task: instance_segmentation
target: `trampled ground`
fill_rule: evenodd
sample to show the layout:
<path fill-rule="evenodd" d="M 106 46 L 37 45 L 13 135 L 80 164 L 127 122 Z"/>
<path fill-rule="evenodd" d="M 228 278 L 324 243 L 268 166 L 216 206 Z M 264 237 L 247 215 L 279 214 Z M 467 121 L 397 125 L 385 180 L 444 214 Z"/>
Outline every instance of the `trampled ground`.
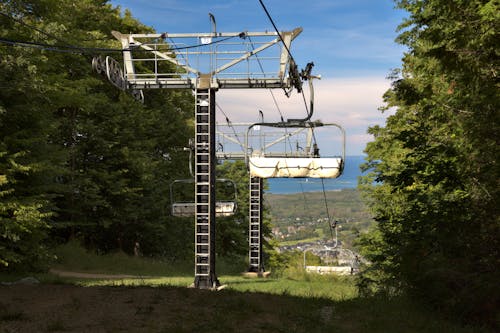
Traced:
<path fill-rule="evenodd" d="M 264 294 L 240 293 L 225 290 L 217 292 L 184 288 L 166 287 L 86 287 L 60 284 L 48 284 L 0 286 L 0 332 L 188 332 L 327 332 L 335 328 L 328 323 L 340 315 L 335 313 L 333 304 L 325 300 L 313 300 Z"/>
<path fill-rule="evenodd" d="M 490 332 L 479 328 L 465 327 L 439 319 L 434 313 L 415 307 L 412 302 L 404 299 L 365 299 L 359 298 L 339 300 L 313 296 L 291 296 L 286 289 L 277 294 L 233 290 L 238 285 L 253 284 L 257 290 L 280 283 L 280 280 L 262 279 L 251 282 L 234 279 L 232 287 L 219 291 L 198 290 L 184 287 L 158 286 L 153 287 L 144 285 L 144 280 L 137 286 L 118 286 L 121 282 L 117 279 L 116 286 L 81 286 L 73 284 L 53 283 L 0 285 L 0 333 L 27 332 L 175 332 L 296 332 L 375 333 L 402 332 L 454 333 Z"/>

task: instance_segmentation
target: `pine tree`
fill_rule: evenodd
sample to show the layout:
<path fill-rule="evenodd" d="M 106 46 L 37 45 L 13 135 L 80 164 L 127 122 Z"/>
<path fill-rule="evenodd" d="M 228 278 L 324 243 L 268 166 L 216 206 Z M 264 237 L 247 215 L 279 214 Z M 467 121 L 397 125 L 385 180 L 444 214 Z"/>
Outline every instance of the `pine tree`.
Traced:
<path fill-rule="evenodd" d="M 88 246 L 104 251 L 117 248 L 131 252 L 136 241 L 148 242 L 148 237 L 142 236 L 161 226 L 164 235 L 174 226 L 167 223 L 168 183 L 188 171 L 176 168 L 182 158 L 181 147 L 186 144 L 190 133 L 193 103 L 190 91 L 147 92 L 145 105 L 140 104 L 129 95 L 120 91 L 91 71 L 91 60 L 97 53 L 88 47 L 120 48 L 119 43 L 111 35 L 112 30 L 131 32 L 154 32 L 136 20 L 127 12 L 123 13 L 103 0 L 62 1 L 38 0 L 34 1 L 9 1 L 1 3 L 0 28 L 3 38 L 15 41 L 37 42 L 47 45 L 70 47 L 69 52 L 56 52 L 49 47 L 29 48 L 18 45 L 4 45 L 0 47 L 0 113 L 1 181 L 3 230 L 14 230 L 13 224 L 26 226 L 25 232 L 34 238 L 22 237 L 22 243 L 36 243 L 17 252 L 16 262 L 31 262 L 37 251 L 34 245 L 47 245 L 43 241 L 48 225 L 53 239 L 81 238 Z M 19 237 L 5 231 L 0 241 L 2 248 L 11 249 Z M 21 207 L 24 218 L 17 218 L 13 207 Z M 166 251 L 144 245 L 154 253 Z M 2 263 L 15 262 L 9 254 L 10 259 L 2 259 Z M 112 55 L 120 60 L 121 52 Z"/>
<path fill-rule="evenodd" d="M 363 182 L 362 186 L 378 224 L 377 234 L 365 237 L 363 241 L 378 273 L 364 278 L 377 280 L 390 289 L 405 290 L 434 304 L 474 318 L 489 318 L 499 300 L 496 284 L 499 278 L 498 262 L 500 243 L 498 206 L 499 152 L 498 137 L 494 133 L 499 133 L 498 62 L 497 31 L 500 20 L 499 1 L 450 1 L 438 0 L 416 1 L 396 1 L 397 6 L 408 11 L 411 15 L 401 26 L 402 32 L 397 40 L 409 48 L 403 59 L 403 69 L 392 74 L 392 88 L 384 95 L 386 104 L 383 110 L 396 109 L 396 113 L 388 118 L 384 127 L 372 127 L 369 131 L 376 139 L 365 147 L 368 158 L 366 168 L 372 172 Z"/>
<path fill-rule="evenodd" d="M 62 170 L 62 164 L 66 157 L 65 152 L 56 144 L 48 139 L 54 124 L 54 118 L 48 106 L 49 102 L 46 96 L 47 88 L 45 79 L 42 75 L 49 61 L 43 54 L 36 50 L 12 46 L 2 46 L 0 50 L 0 170 L 1 179 L 0 190 L 2 199 L 0 217 L 0 234 L 1 262 L 4 269 L 36 269 L 47 254 L 43 241 L 46 236 L 48 218 L 53 215 L 54 209 L 52 201 L 59 186 L 53 181 Z M 19 4 L 7 2 L 1 5 L 0 28 L 3 36 L 14 40 L 25 37 L 36 41 L 39 33 L 27 24 L 21 24 L 21 19 L 30 20 L 28 10 L 36 10 Z"/>

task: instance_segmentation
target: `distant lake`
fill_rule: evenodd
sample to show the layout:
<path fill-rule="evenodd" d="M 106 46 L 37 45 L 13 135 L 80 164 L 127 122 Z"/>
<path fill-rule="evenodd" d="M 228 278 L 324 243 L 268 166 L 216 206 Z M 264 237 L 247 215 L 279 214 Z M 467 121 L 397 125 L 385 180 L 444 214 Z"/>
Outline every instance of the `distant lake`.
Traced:
<path fill-rule="evenodd" d="M 269 189 L 265 192 L 276 194 L 286 194 L 306 192 L 313 192 L 322 191 L 322 184 L 321 179 L 309 178 L 268 178 Z M 343 174 L 339 178 L 333 179 L 324 179 L 325 191 L 334 191 L 344 189 L 357 188 L 358 176 L 362 175 L 361 171 L 359 167 L 364 162 L 364 156 L 346 156 L 346 161 Z"/>

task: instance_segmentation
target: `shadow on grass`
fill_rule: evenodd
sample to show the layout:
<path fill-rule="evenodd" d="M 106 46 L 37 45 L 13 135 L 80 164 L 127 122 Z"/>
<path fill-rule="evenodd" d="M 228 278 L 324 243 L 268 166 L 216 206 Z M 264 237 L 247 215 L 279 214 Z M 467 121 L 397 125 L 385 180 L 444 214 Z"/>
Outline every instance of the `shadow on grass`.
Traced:
<path fill-rule="evenodd" d="M 35 313 L 46 311 L 55 312 L 61 304 L 66 304 L 64 317 L 54 319 L 58 326 L 66 329 L 71 326 L 64 318 L 80 318 L 70 324 L 76 331 L 88 324 L 87 320 L 102 322 L 100 329 L 107 331 L 119 331 L 132 332 L 140 326 L 144 331 L 165 332 L 190 332 L 202 329 L 206 332 L 325 332 L 348 333 L 368 332 L 372 333 L 403 332 L 415 332 L 442 333 L 446 332 L 467 333 L 486 333 L 488 330 L 475 327 L 464 327 L 441 318 L 439 314 L 426 310 L 404 297 L 386 298 L 382 297 L 336 300 L 326 297 L 310 297 L 306 295 L 273 294 L 264 290 L 258 290 L 257 286 L 270 284 L 268 280 L 257 280 L 255 284 L 255 292 L 245 292 L 232 289 L 213 291 L 171 286 L 131 286 L 117 285 L 108 287 L 90 286 L 83 288 L 78 286 L 45 284 L 31 287 L 37 289 L 36 293 L 31 289 L 26 292 L 29 297 L 20 297 L 23 286 L 10 286 L 3 290 L 5 308 L 3 321 L 6 325 L 21 318 L 17 309 L 10 307 L 10 301 L 22 308 L 25 304 L 18 304 L 22 299 L 30 306 L 30 317 L 45 319 Z M 128 326 L 121 330 L 117 326 L 123 313 L 132 313 Z M 60 298 L 60 304 L 48 305 L 45 300 L 56 295 Z M 78 299 L 78 307 L 66 305 L 75 303 Z M 77 317 L 84 313 L 89 319 Z M 77 321 L 82 327 L 74 327 Z M 98 302 L 99 313 L 95 311 Z"/>

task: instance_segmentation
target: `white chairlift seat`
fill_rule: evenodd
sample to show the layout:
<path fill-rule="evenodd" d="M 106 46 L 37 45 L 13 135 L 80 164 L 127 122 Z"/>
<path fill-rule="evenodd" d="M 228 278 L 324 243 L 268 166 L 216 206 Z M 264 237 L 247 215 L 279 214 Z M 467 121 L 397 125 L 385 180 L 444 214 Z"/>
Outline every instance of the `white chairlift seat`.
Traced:
<path fill-rule="evenodd" d="M 343 162 L 342 157 L 324 157 L 320 158 L 312 157 L 270 157 L 254 156 L 249 158 L 249 165 L 250 175 L 254 177 L 267 178 L 336 178 L 341 175 Z"/>
<path fill-rule="evenodd" d="M 319 121 L 288 121 L 275 123 L 260 123 L 254 124 L 248 128 L 245 141 L 246 145 L 246 161 L 251 176 L 263 178 L 338 178 L 343 172 L 345 152 L 345 131 L 340 125 L 333 123 L 323 123 Z M 328 147 L 322 150 L 323 154 L 320 154 L 320 148 L 316 140 L 327 137 L 329 141 Z M 332 136 L 331 129 L 335 131 Z M 328 153 L 324 154 L 325 149 Z"/>
<path fill-rule="evenodd" d="M 176 217 L 191 217 L 195 215 L 195 207 L 196 207 L 194 202 L 186 202 L 180 203 L 178 202 L 171 205 L 172 209 L 172 215 Z M 236 211 L 236 202 L 230 201 L 217 201 L 216 204 L 216 216 L 219 217 L 232 216 Z"/>
<path fill-rule="evenodd" d="M 177 217 L 190 217 L 195 216 L 196 210 L 196 204 L 194 198 L 194 179 L 183 179 L 173 181 L 170 185 L 171 215 Z M 237 189 L 234 181 L 227 179 L 216 179 L 216 184 L 218 184 L 221 191 L 218 191 L 219 200 L 216 200 L 215 205 L 215 216 L 220 217 L 231 216 L 235 214 L 237 210 Z M 182 190 L 190 189 L 186 193 L 182 194 Z"/>

